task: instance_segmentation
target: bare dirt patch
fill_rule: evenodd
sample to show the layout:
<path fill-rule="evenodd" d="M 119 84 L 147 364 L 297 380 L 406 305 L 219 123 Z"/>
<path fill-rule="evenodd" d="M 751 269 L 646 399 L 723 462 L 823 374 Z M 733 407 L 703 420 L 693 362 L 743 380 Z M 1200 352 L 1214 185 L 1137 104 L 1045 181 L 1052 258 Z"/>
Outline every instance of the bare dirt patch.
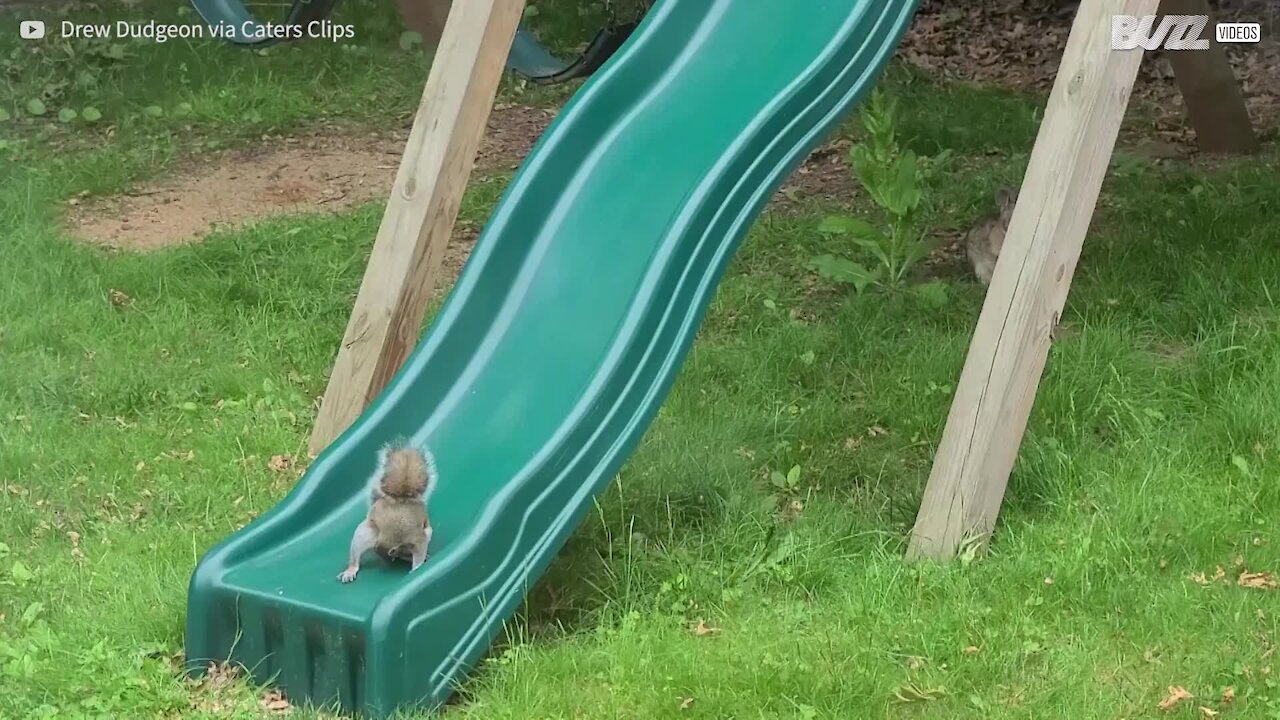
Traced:
<path fill-rule="evenodd" d="M 849 139 L 841 137 L 825 143 L 814 150 L 787 179 L 772 200 L 771 209 L 782 211 L 794 210 L 803 202 L 810 201 L 848 203 L 857 190 L 852 173 L 847 162 L 847 156 L 852 144 Z"/>
<path fill-rule="evenodd" d="M 396 145 L 391 138 L 311 137 L 276 140 L 272 149 L 262 147 L 223 153 L 183 162 L 177 171 L 158 181 L 117 196 L 87 199 L 75 205 L 68 216 L 71 232 L 80 238 L 112 247 L 147 250 L 195 241 L 220 227 L 271 215 L 337 211 L 387 194 L 397 165 Z"/>
<path fill-rule="evenodd" d="M 150 250 L 200 240 L 214 230 L 268 216 L 334 212 L 385 197 L 390 190 L 409 131 L 405 130 L 376 133 L 318 133 L 306 136 L 271 139 L 261 146 L 211 155 L 198 155 L 185 159 L 164 177 L 119 196 L 72 199 L 67 220 L 72 235 L 104 246 L 134 250 Z M 486 135 L 478 154 L 475 172 L 482 175 L 516 168 L 554 115 L 554 111 L 517 105 L 499 105 L 492 113 Z"/>

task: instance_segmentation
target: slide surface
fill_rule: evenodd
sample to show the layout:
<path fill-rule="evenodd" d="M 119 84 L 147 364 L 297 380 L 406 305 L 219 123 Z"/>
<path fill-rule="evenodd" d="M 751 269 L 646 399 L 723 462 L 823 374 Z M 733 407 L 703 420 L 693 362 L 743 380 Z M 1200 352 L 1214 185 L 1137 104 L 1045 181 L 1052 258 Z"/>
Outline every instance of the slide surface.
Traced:
<path fill-rule="evenodd" d="M 438 706 L 451 695 L 633 450 L 671 387 L 726 265 L 755 218 L 784 178 L 875 83 L 911 19 L 917 0 L 660 0 L 622 48 L 571 99 L 525 161 L 492 215 L 452 292 L 418 347 L 375 403 L 317 459 L 291 493 L 271 511 L 220 543 L 201 560 L 190 581 L 186 655 L 192 666 L 231 658 L 250 668 L 257 679 L 277 681 L 295 702 L 330 703 L 380 718 L 402 705 Z M 435 532 L 428 563 L 413 573 L 370 556 L 353 585 L 338 583 L 351 534 L 367 507 L 367 485 L 380 446 L 398 436 L 427 444 L 436 454 L 441 481 L 429 507 Z"/>

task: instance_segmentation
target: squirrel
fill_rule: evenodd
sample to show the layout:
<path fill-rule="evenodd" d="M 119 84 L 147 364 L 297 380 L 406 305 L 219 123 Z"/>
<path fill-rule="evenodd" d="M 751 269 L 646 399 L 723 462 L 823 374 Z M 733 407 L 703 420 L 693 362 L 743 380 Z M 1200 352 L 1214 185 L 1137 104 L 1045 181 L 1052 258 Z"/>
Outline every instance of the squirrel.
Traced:
<path fill-rule="evenodd" d="M 997 190 L 995 197 L 998 211 L 982 217 L 966 236 L 966 247 L 969 260 L 978 279 L 985 285 L 990 284 L 998 257 L 1001 251 L 1018 196 L 1017 191 L 1007 186 L 1002 186 Z"/>
<path fill-rule="evenodd" d="M 358 525 L 351 540 L 348 566 L 337 578 L 346 584 L 355 580 L 363 553 L 373 549 L 388 560 L 408 560 L 412 563 L 411 572 L 423 564 L 432 538 L 432 529 L 427 511 L 427 502 L 435 488 L 437 475 L 434 459 L 430 453 L 405 444 L 390 444 L 380 451 L 377 469 L 370 478 L 370 506 L 366 519 Z"/>

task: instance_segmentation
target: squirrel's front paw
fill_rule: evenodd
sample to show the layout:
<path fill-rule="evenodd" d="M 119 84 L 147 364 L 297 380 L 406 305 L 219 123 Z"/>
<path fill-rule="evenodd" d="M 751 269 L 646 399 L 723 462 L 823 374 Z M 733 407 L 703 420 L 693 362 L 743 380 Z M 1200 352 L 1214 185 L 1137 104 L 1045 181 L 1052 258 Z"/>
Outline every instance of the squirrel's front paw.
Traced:
<path fill-rule="evenodd" d="M 355 580 L 358 571 L 358 567 L 349 567 L 337 576 L 342 583 L 349 583 Z"/>

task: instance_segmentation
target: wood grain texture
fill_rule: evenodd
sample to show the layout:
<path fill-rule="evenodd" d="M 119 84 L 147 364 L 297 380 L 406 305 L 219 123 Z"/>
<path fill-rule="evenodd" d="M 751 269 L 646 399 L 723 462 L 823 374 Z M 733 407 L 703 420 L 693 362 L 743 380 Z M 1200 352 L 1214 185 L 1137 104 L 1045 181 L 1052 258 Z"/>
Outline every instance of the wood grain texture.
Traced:
<path fill-rule="evenodd" d="M 459 4 L 449 16 L 417 112 L 351 316 L 335 362 L 310 441 L 310 450 L 315 455 L 343 432 L 392 378 L 418 341 L 427 304 L 436 286 L 439 270 L 526 0 L 470 0 Z"/>
<path fill-rule="evenodd" d="M 949 558 L 969 542 L 981 547 L 993 529 L 1031 410 L 1053 331 L 1062 309 L 1142 57 L 1142 50 L 1111 51 L 1111 15 L 1116 14 L 1145 15 L 1155 13 L 1158 0 L 1087 0 L 1077 12 L 1028 165 L 1003 248 L 977 324 L 909 544 L 908 558 Z"/>
<path fill-rule="evenodd" d="M 1259 147 L 1239 83 L 1235 77 L 1224 50 L 1214 39 L 1214 25 L 1208 0 L 1161 0 L 1159 10 L 1160 14 L 1181 15 L 1207 15 L 1211 17 L 1203 35 L 1211 41 L 1208 51 L 1172 51 L 1166 53 L 1187 110 L 1188 120 L 1195 131 L 1200 150 L 1213 153 L 1252 153 Z"/>

